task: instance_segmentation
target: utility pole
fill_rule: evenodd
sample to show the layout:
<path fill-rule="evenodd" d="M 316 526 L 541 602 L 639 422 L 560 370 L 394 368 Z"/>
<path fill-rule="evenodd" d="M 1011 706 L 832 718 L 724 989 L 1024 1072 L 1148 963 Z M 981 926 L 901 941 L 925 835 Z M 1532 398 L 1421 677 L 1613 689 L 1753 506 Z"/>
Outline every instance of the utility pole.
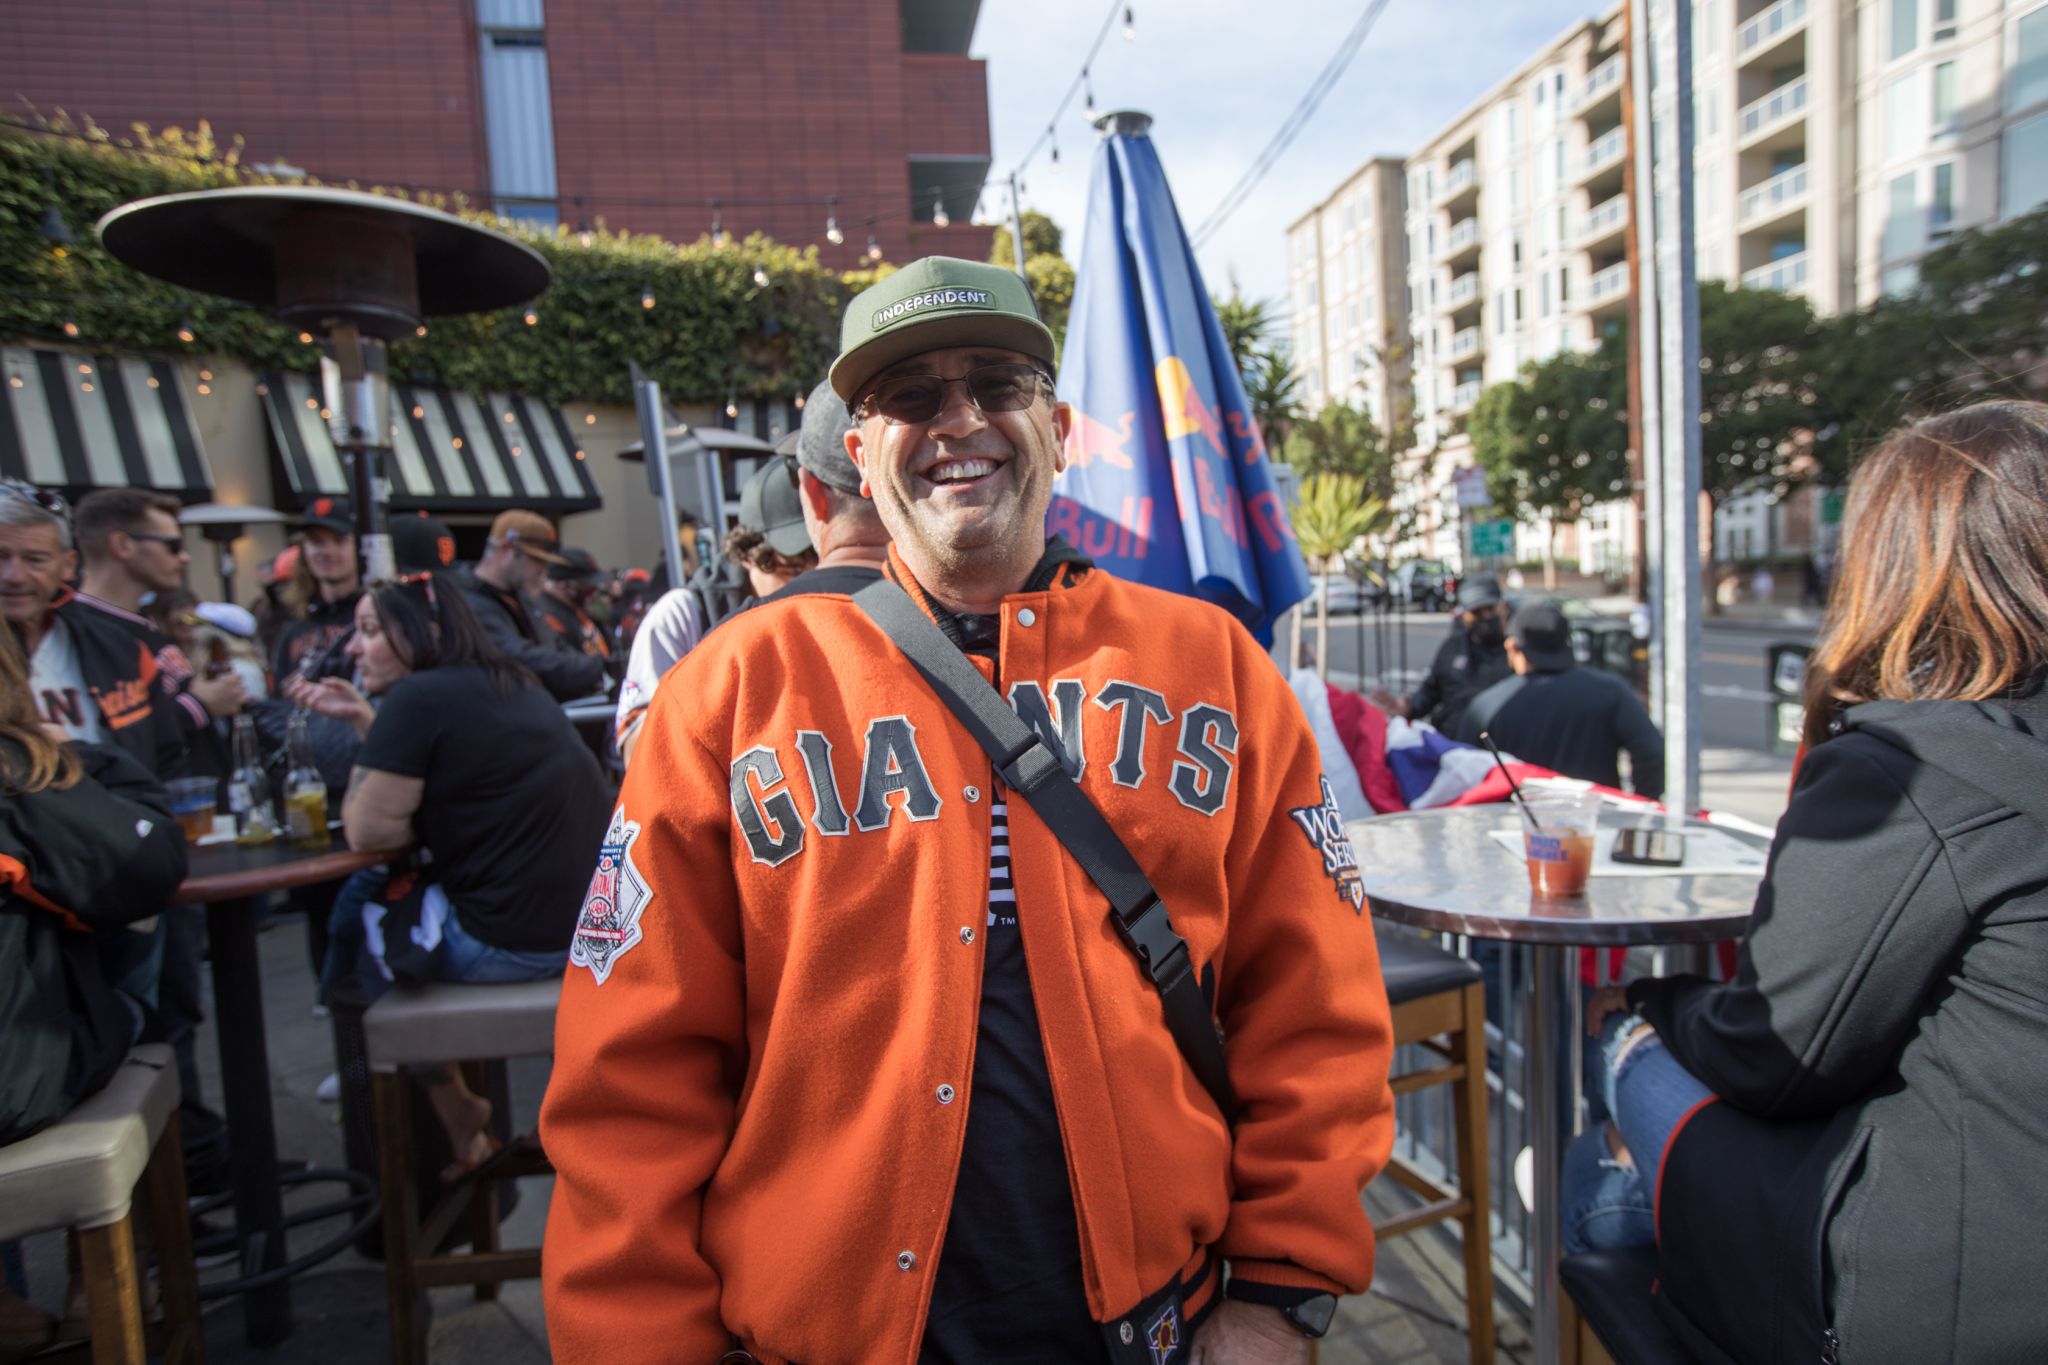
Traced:
<path fill-rule="evenodd" d="M 1645 509 L 1646 464 L 1642 412 L 1644 390 L 1641 360 L 1646 333 L 1644 305 L 1647 292 L 1640 253 L 1643 196 L 1638 189 L 1649 177 L 1638 175 L 1638 150 L 1648 131 L 1638 127 L 1637 110 L 1638 94 L 1647 99 L 1648 71 L 1636 55 L 1637 26 L 1632 7 L 1622 12 L 1624 75 L 1622 113 L 1626 152 L 1623 167 L 1623 194 L 1629 208 L 1624 234 L 1625 262 L 1630 282 L 1629 339 L 1626 360 L 1627 444 L 1630 486 L 1630 517 L 1634 551 L 1630 567 L 1630 592 L 1638 605 L 1652 601 L 1648 586 L 1648 525 Z M 1640 164 L 1648 166 L 1647 154 Z"/>
<path fill-rule="evenodd" d="M 1628 234 L 1633 288 L 1628 366 L 1631 439 L 1636 451 L 1636 478 L 1643 509 L 1639 547 L 1642 601 L 1650 607 L 1649 670 L 1649 711 L 1662 727 L 1665 708 L 1664 661 L 1668 643 L 1661 607 L 1664 568 L 1662 474 L 1655 452 L 1660 448 L 1661 429 L 1657 359 L 1659 316 L 1654 257 L 1646 265 L 1643 244 L 1657 241 L 1657 200 L 1653 163 L 1651 100 L 1652 67 L 1648 0 L 1631 0 L 1627 10 L 1629 49 L 1626 109 L 1629 129 L 1629 163 L 1625 170 L 1632 193 Z"/>

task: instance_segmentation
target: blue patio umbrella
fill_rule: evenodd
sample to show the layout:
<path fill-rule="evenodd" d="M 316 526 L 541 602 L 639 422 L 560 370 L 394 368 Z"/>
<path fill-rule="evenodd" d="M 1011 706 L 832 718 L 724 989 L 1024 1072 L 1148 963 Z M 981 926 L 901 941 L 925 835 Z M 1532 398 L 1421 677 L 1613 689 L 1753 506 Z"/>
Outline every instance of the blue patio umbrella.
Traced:
<path fill-rule="evenodd" d="M 1210 600 L 1229 610 L 1269 646 L 1274 620 L 1311 592 L 1308 572 L 1243 387 L 1203 282 L 1142 114 L 1106 115 L 1110 131 L 1095 151 L 1083 245 L 1058 385 L 1075 418 L 1065 446 L 1070 465 L 1057 482 L 1047 525 L 1118 576 Z"/>

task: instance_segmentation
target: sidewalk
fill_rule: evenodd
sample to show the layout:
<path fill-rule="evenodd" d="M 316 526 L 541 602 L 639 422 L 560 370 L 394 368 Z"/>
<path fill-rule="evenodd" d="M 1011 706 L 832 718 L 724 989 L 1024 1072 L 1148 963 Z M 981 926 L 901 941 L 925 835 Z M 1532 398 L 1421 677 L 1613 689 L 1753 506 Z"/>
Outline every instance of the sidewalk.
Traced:
<path fill-rule="evenodd" d="M 1721 608 L 1718 612 L 1702 611 L 1700 618 L 1703 629 L 1755 630 L 1777 628 L 1809 634 L 1819 625 L 1823 614 L 1820 607 L 1778 601 L 1766 602 L 1742 601 Z M 1637 604 L 1634 598 L 1624 594 L 1584 598 L 1590 607 L 1604 614 L 1627 619 Z"/>

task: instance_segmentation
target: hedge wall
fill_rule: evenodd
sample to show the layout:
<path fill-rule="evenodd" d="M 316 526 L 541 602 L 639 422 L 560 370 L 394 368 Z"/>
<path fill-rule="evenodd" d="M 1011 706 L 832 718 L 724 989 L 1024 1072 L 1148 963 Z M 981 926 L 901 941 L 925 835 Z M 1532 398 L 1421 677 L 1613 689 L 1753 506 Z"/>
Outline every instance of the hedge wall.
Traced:
<path fill-rule="evenodd" d="M 524 310 L 430 320 L 427 336 L 392 344 L 392 370 L 415 381 L 466 390 L 503 389 L 556 401 L 630 402 L 627 363 L 637 360 L 675 402 L 787 397 L 808 391 L 836 352 L 838 319 L 848 296 L 877 277 L 873 270 L 842 276 L 820 265 L 814 248 L 794 249 L 758 235 L 720 247 L 705 239 L 684 246 L 643 234 L 530 229 L 472 210 L 462 201 L 348 184 L 432 205 L 502 230 L 540 251 L 554 270 L 553 284 L 532 306 L 536 322 L 527 325 Z M 260 311 L 168 285 L 123 266 L 99 248 L 92 226 L 106 211 L 137 198 L 223 186 L 286 183 L 242 165 L 238 147 L 219 144 L 203 124 L 195 134 L 137 129 L 133 139 L 59 125 L 0 127 L 0 340 L 60 340 L 116 351 L 232 357 L 259 368 L 317 369 L 317 350 Z M 56 207 L 74 238 L 62 246 L 41 231 L 47 209 Z"/>

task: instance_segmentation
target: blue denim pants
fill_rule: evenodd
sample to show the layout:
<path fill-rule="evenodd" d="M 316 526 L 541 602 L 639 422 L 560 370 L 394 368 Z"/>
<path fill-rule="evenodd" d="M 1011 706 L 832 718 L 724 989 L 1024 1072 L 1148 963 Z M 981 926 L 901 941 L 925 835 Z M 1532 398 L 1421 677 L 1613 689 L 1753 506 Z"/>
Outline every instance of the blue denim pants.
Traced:
<path fill-rule="evenodd" d="M 1652 1245 L 1655 1237 L 1654 1206 L 1659 1164 L 1669 1139 L 1685 1114 L 1713 1093 L 1680 1065 L 1652 1031 L 1632 1046 L 1626 1046 L 1636 1030 L 1649 1029 L 1633 1014 L 1615 1013 L 1603 1025 L 1600 1042 L 1607 1107 L 1614 1118 L 1581 1134 L 1566 1151 L 1561 1178 L 1561 1232 L 1566 1254 Z M 1610 1126 L 1617 1127 L 1632 1159 L 1625 1163 L 1612 1156 L 1605 1137 Z"/>
<path fill-rule="evenodd" d="M 436 980 L 484 984 L 523 982 L 560 976 L 566 968 L 568 948 L 539 952 L 504 949 L 480 940 L 464 928 L 455 909 L 437 885 L 428 888 L 425 921 Z M 383 908 L 376 899 L 383 889 L 382 882 L 358 889 L 353 877 L 337 899 L 337 920 L 342 901 L 353 901 L 355 912 L 351 929 L 356 951 L 357 977 L 366 999 L 373 1002 L 390 989 L 391 977 L 381 958 Z M 350 894 L 360 889 L 364 893 L 358 898 Z"/>

